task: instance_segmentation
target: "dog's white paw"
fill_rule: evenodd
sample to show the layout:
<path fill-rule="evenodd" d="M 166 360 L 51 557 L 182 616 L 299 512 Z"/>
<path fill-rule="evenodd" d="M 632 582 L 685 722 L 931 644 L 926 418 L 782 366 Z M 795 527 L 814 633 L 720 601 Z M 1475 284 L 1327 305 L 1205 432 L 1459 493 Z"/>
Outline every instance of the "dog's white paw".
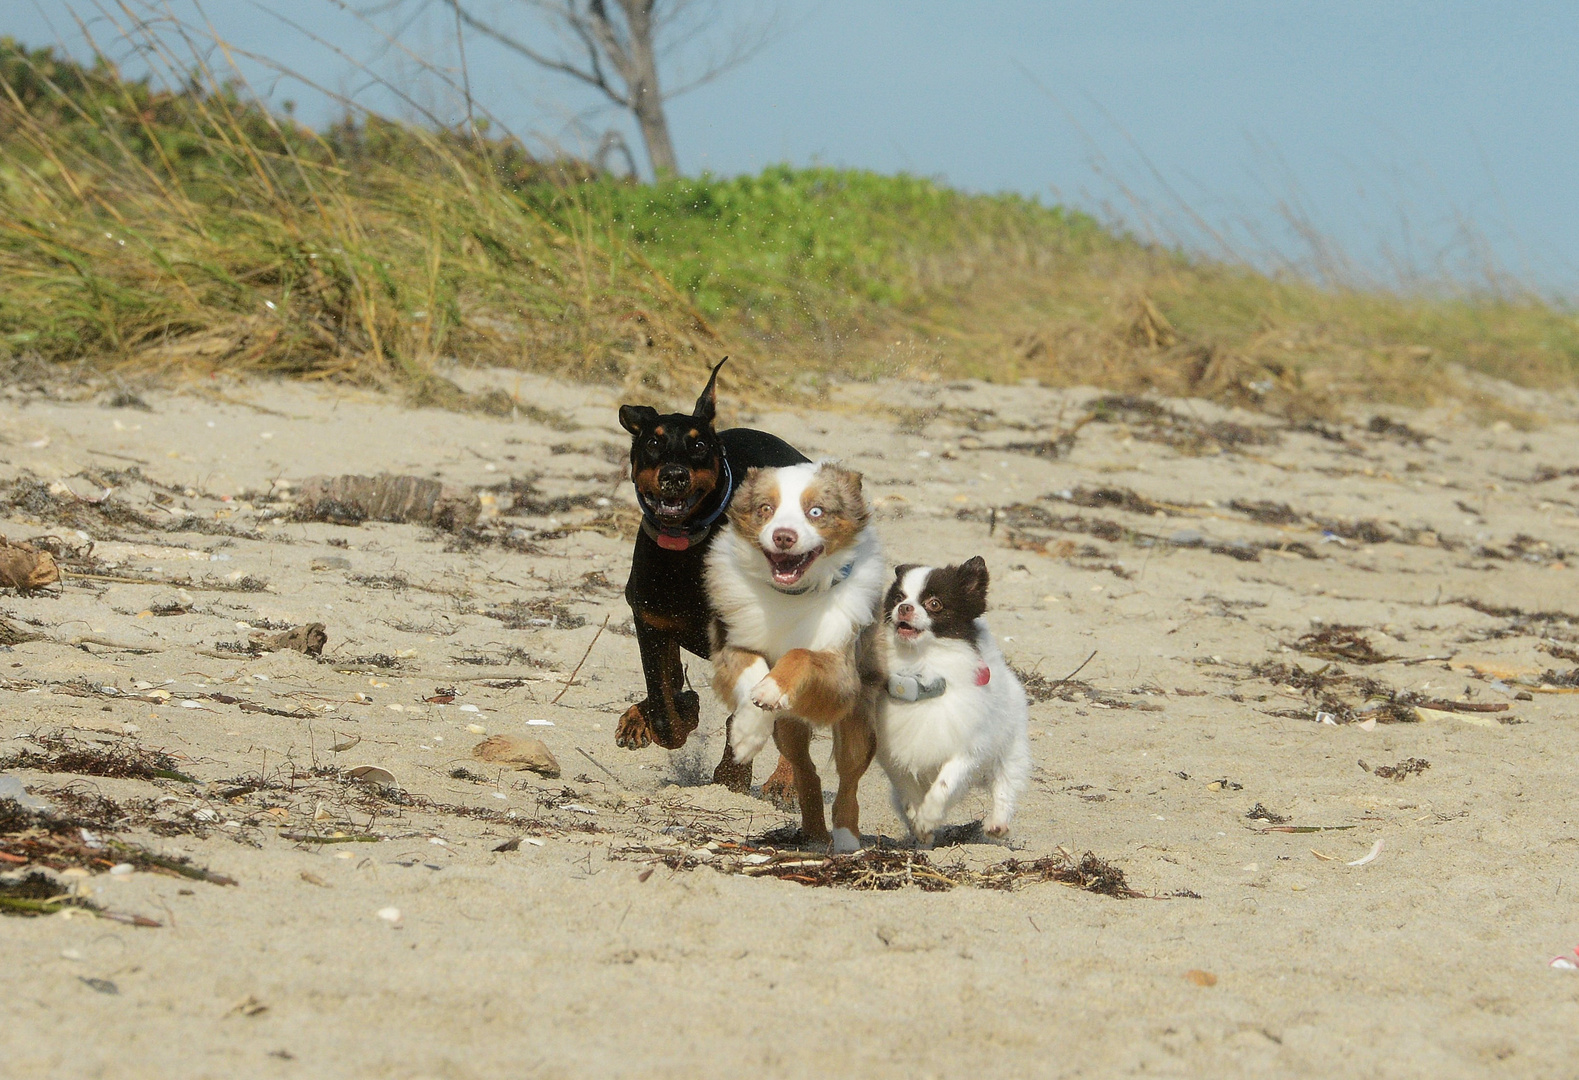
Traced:
<path fill-rule="evenodd" d="M 745 708 L 735 714 L 730 731 L 730 749 L 736 761 L 743 764 L 753 761 L 772 737 L 773 727 L 773 718 L 759 709 Z"/>
<path fill-rule="evenodd" d="M 837 827 L 832 830 L 830 848 L 831 854 L 849 854 L 859 851 L 861 847 L 859 836 L 848 829 Z"/>
<path fill-rule="evenodd" d="M 758 708 L 771 712 L 788 708 L 788 695 L 770 675 L 756 684 L 751 693 L 751 700 Z"/>
<path fill-rule="evenodd" d="M 1010 831 L 1010 823 L 1006 820 L 1001 821 L 990 818 L 984 823 L 983 830 L 986 836 L 997 839 L 1007 837 Z"/>

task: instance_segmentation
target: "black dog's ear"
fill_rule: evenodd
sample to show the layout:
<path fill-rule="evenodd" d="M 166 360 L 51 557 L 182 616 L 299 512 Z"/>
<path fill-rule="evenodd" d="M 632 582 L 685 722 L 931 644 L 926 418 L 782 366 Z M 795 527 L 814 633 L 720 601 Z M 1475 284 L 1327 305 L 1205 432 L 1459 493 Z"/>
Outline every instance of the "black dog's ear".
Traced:
<path fill-rule="evenodd" d="M 653 408 L 648 406 L 624 405 L 619 408 L 619 419 L 622 427 L 633 436 L 638 436 L 645 430 L 651 427 L 659 418 L 659 413 Z"/>
<path fill-rule="evenodd" d="M 989 571 L 982 556 L 975 556 L 959 566 L 958 576 L 962 592 L 975 599 L 985 608 L 989 582 Z"/>
<path fill-rule="evenodd" d="M 895 575 L 896 579 L 903 579 L 906 574 L 911 570 L 916 568 L 921 564 L 902 564 L 895 567 Z"/>
<path fill-rule="evenodd" d="M 708 383 L 697 400 L 693 413 L 693 419 L 708 426 L 712 426 L 716 413 L 716 380 L 719 371 L 728 359 L 726 355 L 717 365 L 712 368 Z"/>

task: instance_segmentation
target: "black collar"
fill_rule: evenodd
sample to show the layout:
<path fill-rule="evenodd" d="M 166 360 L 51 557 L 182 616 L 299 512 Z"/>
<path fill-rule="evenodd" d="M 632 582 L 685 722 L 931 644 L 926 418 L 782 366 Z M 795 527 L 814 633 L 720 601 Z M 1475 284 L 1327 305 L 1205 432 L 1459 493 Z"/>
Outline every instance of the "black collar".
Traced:
<path fill-rule="evenodd" d="M 641 530 L 663 549 L 677 551 L 684 551 L 705 541 L 727 509 L 733 494 L 734 480 L 731 466 L 727 454 L 720 452 L 724 476 L 723 492 L 718 507 L 699 522 L 689 523 L 683 529 L 661 524 L 638 488 L 637 501 L 642 511 Z"/>

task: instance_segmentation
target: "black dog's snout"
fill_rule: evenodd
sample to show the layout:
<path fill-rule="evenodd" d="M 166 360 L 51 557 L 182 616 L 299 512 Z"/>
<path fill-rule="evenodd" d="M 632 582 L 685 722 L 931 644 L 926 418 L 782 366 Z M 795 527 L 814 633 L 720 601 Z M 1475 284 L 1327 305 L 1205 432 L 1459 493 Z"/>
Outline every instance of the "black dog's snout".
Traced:
<path fill-rule="evenodd" d="M 683 466 L 670 464 L 660 468 L 658 474 L 658 487 L 662 493 L 679 495 L 687 493 L 691 485 L 691 470 Z"/>
<path fill-rule="evenodd" d="M 773 541 L 776 547 L 783 551 L 795 546 L 798 540 L 798 535 L 793 529 L 785 528 L 775 529 L 773 536 Z"/>
<path fill-rule="evenodd" d="M 907 621 L 915 614 L 915 609 L 913 605 L 907 602 L 898 605 L 895 609 L 894 614 L 897 621 Z"/>

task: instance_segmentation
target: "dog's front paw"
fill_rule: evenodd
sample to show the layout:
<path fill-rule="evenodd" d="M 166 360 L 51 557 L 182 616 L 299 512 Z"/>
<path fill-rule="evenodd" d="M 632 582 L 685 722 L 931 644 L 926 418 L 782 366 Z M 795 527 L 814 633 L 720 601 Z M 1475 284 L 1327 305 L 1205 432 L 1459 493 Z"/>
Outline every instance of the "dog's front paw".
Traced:
<path fill-rule="evenodd" d="M 686 690 L 675 695 L 675 709 L 666 726 L 668 731 L 660 730 L 658 725 L 654 725 L 653 740 L 666 749 L 678 749 L 684 746 L 690 734 L 696 730 L 700 722 L 700 699 L 695 691 Z"/>
<path fill-rule="evenodd" d="M 616 742 L 619 747 L 633 750 L 642 749 L 653 743 L 653 734 L 651 726 L 640 704 L 634 704 L 622 715 L 618 723 L 616 733 Z"/>
<path fill-rule="evenodd" d="M 731 724 L 729 745 L 735 761 L 742 765 L 749 764 L 764 747 L 772 736 L 774 719 L 768 714 L 756 708 L 746 708 L 736 713 Z"/>
<path fill-rule="evenodd" d="M 752 703 L 761 709 L 771 712 L 789 708 L 788 693 L 781 689 L 775 679 L 770 674 L 757 683 L 753 688 L 751 694 Z"/>
<path fill-rule="evenodd" d="M 942 823 L 941 816 L 931 813 L 923 804 L 908 821 L 913 834 L 920 845 L 927 847 L 932 845 L 935 832 Z"/>
<path fill-rule="evenodd" d="M 984 822 L 983 829 L 985 835 L 996 839 L 1000 839 L 1008 836 L 1010 831 L 1009 821 L 990 818 Z"/>

